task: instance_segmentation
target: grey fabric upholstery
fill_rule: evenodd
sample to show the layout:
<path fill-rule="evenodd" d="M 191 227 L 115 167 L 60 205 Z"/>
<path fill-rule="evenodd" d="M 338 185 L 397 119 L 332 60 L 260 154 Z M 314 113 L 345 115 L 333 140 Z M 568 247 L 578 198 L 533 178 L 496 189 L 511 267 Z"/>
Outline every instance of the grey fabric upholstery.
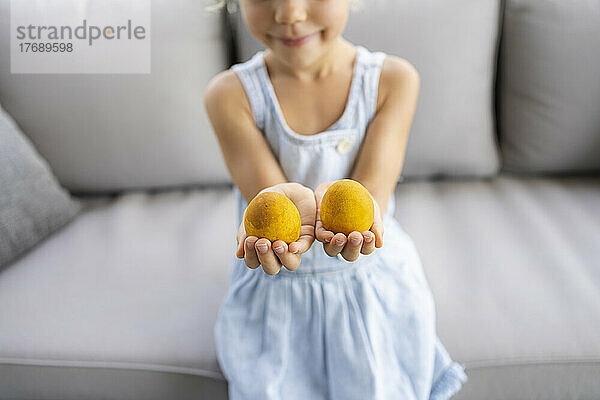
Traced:
<path fill-rule="evenodd" d="M 41 157 L 25 134 L 21 131 L 11 116 L 0 107 L 0 269 L 14 260 L 72 220 L 80 210 L 81 206 L 59 183 L 45 160 Z"/>
<path fill-rule="evenodd" d="M 160 192 L 156 194 L 133 192 L 114 198 L 82 198 L 85 207 L 77 219 L 0 273 L 0 399 L 70 399 L 93 398 L 117 399 L 218 398 L 205 395 L 226 393 L 214 352 L 213 327 L 217 311 L 229 283 L 229 261 L 235 249 L 235 199 L 230 187 L 221 190 Z"/>
<path fill-rule="evenodd" d="M 353 43 L 360 44 L 373 51 L 378 50 L 407 59 L 417 68 L 421 77 L 421 87 L 416 111 L 409 136 L 404 165 L 400 180 L 407 179 L 447 176 L 455 177 L 460 176 L 483 177 L 496 175 L 500 167 L 492 102 L 495 76 L 500 16 L 500 0 L 433 0 L 425 3 L 421 0 L 365 0 L 363 10 L 351 13 L 343 36 Z M 242 20 L 241 11 L 232 16 L 237 33 L 239 56 L 243 62 L 264 46 L 252 37 Z"/>
<path fill-rule="evenodd" d="M 151 74 L 11 74 L 9 53 L 10 0 L 0 0 L 0 101 L 27 133 L 50 165 L 61 183 L 71 191 L 80 193 L 109 192 L 125 189 L 154 188 L 231 182 L 228 172 L 203 107 L 204 90 L 210 78 L 227 67 L 227 54 L 220 15 L 204 11 L 208 2 L 192 0 L 152 0 L 151 5 Z M 35 7 L 55 7 L 52 2 L 37 2 Z M 94 13 L 101 13 L 104 7 L 96 7 Z M 90 6 L 82 0 L 82 9 Z M 93 14 L 101 20 L 103 15 Z"/>
<path fill-rule="evenodd" d="M 5 322 L 0 333 L 0 398 L 76 399 L 86 396 L 121 399 L 189 398 L 200 393 L 218 393 L 210 399 L 225 399 L 226 387 L 215 357 L 212 326 L 229 283 L 230 261 L 235 248 L 235 200 L 231 188 L 217 190 L 179 191 L 151 194 L 140 192 L 127 194 L 113 199 L 85 200 L 86 210 L 71 224 L 0 274 L 0 314 Z M 545 399 L 565 399 L 575 392 L 586 398 L 600 397 L 600 384 L 595 378 L 600 358 L 600 341 L 596 333 L 600 324 L 600 267 L 597 254 L 600 231 L 600 179 L 518 179 L 506 176 L 488 181 L 420 182 L 400 184 L 396 190 L 396 217 L 416 243 L 436 302 L 438 332 L 454 359 L 466 365 L 470 381 L 458 399 L 529 399 L 542 392 Z"/>
<path fill-rule="evenodd" d="M 468 372 L 470 382 L 451 400 L 474 400 L 478 399 L 493 400 L 502 400 L 559 399 L 565 400 L 584 399 L 599 399 L 598 378 L 600 374 L 600 363 L 597 359 L 588 361 L 565 361 L 537 363 L 524 362 L 523 364 L 513 363 L 506 365 L 495 365 L 483 367 L 470 368 Z"/>
<path fill-rule="evenodd" d="M 28 399 L 45 400 L 93 399 L 116 400 L 163 400 L 167 399 L 186 400 L 227 400 L 227 384 L 222 378 L 216 379 L 207 376 L 180 372 L 156 371 L 125 366 L 103 367 L 94 366 L 78 367 L 64 366 L 68 363 L 61 362 L 62 366 L 34 365 L 25 365 L 21 359 L 18 365 L 0 363 L 0 400 Z"/>
<path fill-rule="evenodd" d="M 235 249 L 233 192 L 227 189 L 195 192 L 178 191 L 153 195 L 143 192 L 133 192 L 116 198 L 92 202 L 85 200 L 85 210 L 59 235 L 52 236 L 37 249 L 8 267 L 0 276 L 0 313 L 3 317 L 3 328 L 0 332 L 0 363 L 8 358 L 39 360 L 42 364 L 52 360 L 86 366 L 100 364 L 107 367 L 126 366 L 137 369 L 165 369 L 172 372 L 182 369 L 190 373 L 203 374 L 214 377 L 218 370 L 214 355 L 212 326 L 228 283 L 228 260 Z"/>
<path fill-rule="evenodd" d="M 507 0 L 501 46 L 498 90 L 500 139 L 504 170 L 531 174 L 600 171 L 600 2 L 583 0 L 561 1 Z"/>
<path fill-rule="evenodd" d="M 397 218 L 416 243 L 436 302 L 438 333 L 452 356 L 464 363 L 470 380 L 456 399 L 600 399 L 600 337 L 597 333 L 600 328 L 600 256 L 597 249 L 600 238 L 600 178 L 516 178 L 507 174 L 490 181 L 455 181 L 425 182 L 400 185 L 397 192 Z"/>

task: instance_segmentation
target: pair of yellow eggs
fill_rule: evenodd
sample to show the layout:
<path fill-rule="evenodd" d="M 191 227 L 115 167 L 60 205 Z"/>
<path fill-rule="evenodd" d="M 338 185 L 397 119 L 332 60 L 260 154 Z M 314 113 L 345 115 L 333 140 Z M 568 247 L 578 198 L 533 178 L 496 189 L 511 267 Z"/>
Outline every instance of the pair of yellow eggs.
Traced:
<path fill-rule="evenodd" d="M 374 219 L 374 206 L 371 196 L 366 188 L 357 181 L 350 179 L 342 179 L 332 184 L 323 195 L 320 208 L 320 217 L 324 228 L 335 233 L 343 233 L 347 236 L 354 231 L 362 232 L 370 229 Z M 264 192 L 253 198 L 249 204 L 244 215 L 244 224 L 247 236 L 255 236 L 268 239 L 272 242 L 279 240 L 290 243 L 299 239 L 301 228 L 301 218 L 298 210 L 292 201 L 284 195 L 273 192 Z"/>

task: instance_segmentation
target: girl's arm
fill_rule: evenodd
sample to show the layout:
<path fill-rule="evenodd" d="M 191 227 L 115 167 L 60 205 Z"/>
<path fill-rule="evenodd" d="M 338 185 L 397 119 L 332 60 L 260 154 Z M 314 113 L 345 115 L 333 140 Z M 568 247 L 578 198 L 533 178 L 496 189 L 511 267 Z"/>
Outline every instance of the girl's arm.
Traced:
<path fill-rule="evenodd" d="M 378 203 L 380 207 L 381 215 L 385 215 L 388 200 L 396 186 L 403 166 L 409 133 L 416 107 L 420 86 L 420 77 L 414 66 L 404 59 L 393 56 L 387 56 L 383 62 L 379 85 L 376 113 L 369 125 L 351 177 L 365 186 Z"/>
<path fill-rule="evenodd" d="M 218 139 L 225 162 L 234 182 L 240 190 L 241 194 L 248 203 L 263 189 L 278 184 L 288 182 L 261 131 L 256 127 L 251 107 L 241 82 L 233 70 L 226 70 L 213 77 L 209 83 L 204 95 L 204 105 L 214 131 Z"/>

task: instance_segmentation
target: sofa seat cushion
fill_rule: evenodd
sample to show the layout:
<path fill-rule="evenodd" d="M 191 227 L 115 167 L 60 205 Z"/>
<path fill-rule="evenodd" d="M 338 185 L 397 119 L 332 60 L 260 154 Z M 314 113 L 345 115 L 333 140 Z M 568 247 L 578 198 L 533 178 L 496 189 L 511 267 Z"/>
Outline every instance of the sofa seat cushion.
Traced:
<path fill-rule="evenodd" d="M 125 194 L 113 199 L 85 200 L 85 211 L 63 230 L 0 274 L 0 398 L 64 399 L 89 398 L 133 399 L 194 398 L 226 399 L 226 386 L 215 357 L 213 328 L 218 310 L 228 288 L 231 256 L 235 250 L 236 204 L 230 187 L 219 189 Z M 401 183 L 396 190 L 396 217 L 417 245 L 436 303 L 438 333 L 453 359 L 466 365 L 469 379 L 456 399 L 600 398 L 600 385 L 596 378 L 600 370 L 600 269 L 597 246 L 600 241 L 600 179 L 521 179 L 505 176 L 490 180 Z"/>
<path fill-rule="evenodd" d="M 449 181 L 402 184 L 397 188 L 396 217 L 415 242 L 436 302 L 438 334 L 453 358 L 465 364 L 469 380 L 456 399 L 532 399 L 600 398 L 600 292 L 600 178 L 537 178 L 517 179 L 507 174 L 489 181 Z"/>
<path fill-rule="evenodd" d="M 224 298 L 229 281 L 229 262 L 235 250 L 235 201 L 231 187 L 225 189 L 176 191 L 156 194 L 134 192 L 114 198 L 84 199 L 84 210 L 72 223 L 0 273 L 0 398 L 139 398 L 143 399 L 186 398 L 202 398 L 207 386 L 193 381 L 199 377 L 218 382 L 217 392 L 223 394 L 227 391 L 215 357 L 213 329 L 219 305 Z M 186 394 L 179 392 L 183 386 L 187 388 Z"/>

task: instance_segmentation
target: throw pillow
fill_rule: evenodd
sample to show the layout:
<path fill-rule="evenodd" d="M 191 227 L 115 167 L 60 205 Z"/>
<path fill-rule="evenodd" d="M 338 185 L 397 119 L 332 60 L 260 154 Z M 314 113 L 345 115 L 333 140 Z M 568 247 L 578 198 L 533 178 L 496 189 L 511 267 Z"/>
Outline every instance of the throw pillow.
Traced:
<path fill-rule="evenodd" d="M 0 268 L 6 266 L 71 220 L 82 208 L 80 201 L 74 198 L 60 185 L 47 163 L 36 150 L 31 142 L 20 130 L 12 117 L 0 106 Z"/>

